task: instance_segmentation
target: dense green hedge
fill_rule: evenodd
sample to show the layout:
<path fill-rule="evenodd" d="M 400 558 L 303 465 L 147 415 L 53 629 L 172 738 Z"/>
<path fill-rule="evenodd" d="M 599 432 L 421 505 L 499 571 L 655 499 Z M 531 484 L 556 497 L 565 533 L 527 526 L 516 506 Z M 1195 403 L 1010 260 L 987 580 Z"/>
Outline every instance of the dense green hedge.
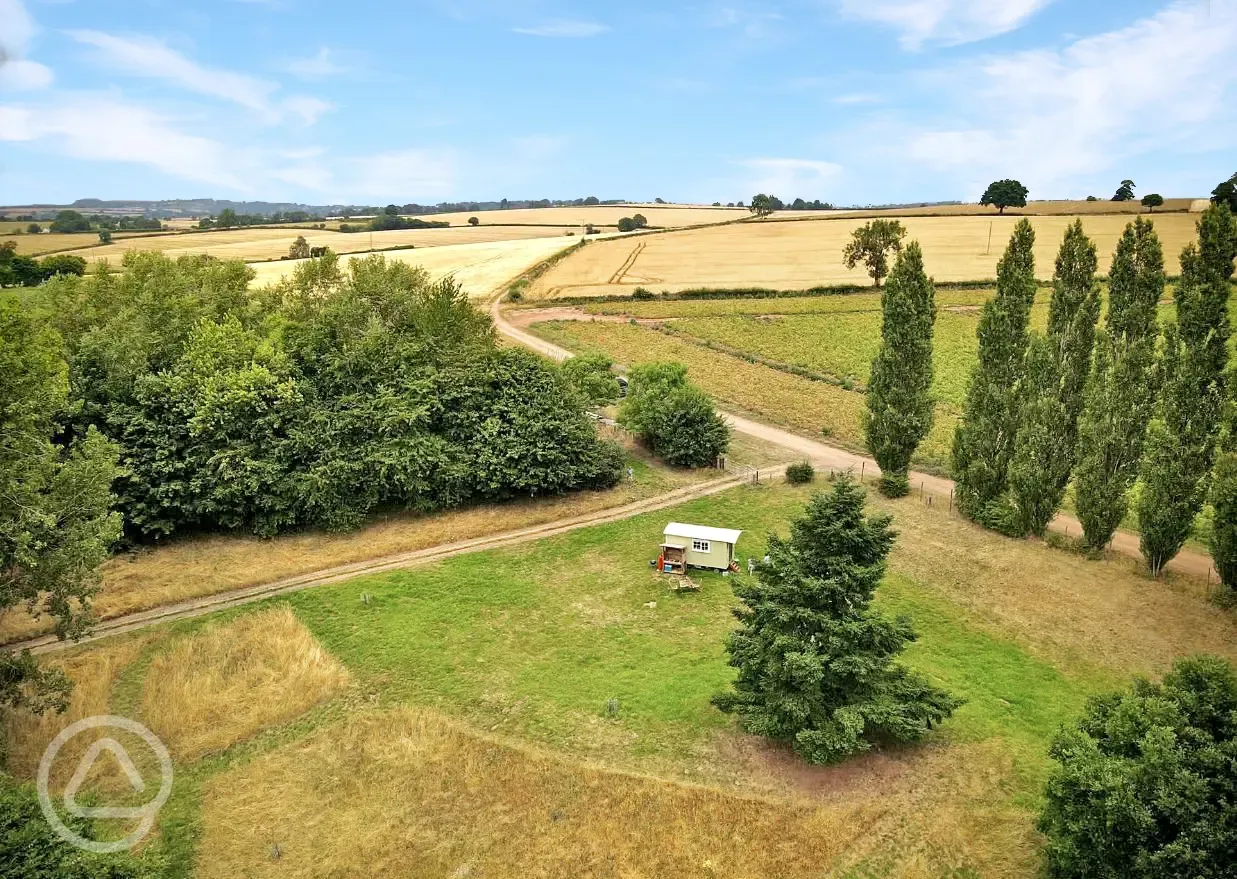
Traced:
<path fill-rule="evenodd" d="M 124 475 L 115 486 L 128 529 L 138 536 L 161 536 L 185 529 L 244 528 L 263 535 L 305 526 L 352 528 L 377 507 L 428 510 L 472 502 L 614 485 L 622 473 L 621 451 L 598 440 L 583 401 L 558 369 L 525 352 L 498 348 L 489 318 L 473 308 L 452 280 L 432 283 L 423 271 L 376 256 L 354 261 L 343 275 L 333 255 L 309 262 L 279 286 L 251 293 L 251 272 L 243 263 L 135 252 L 125 257 L 125 273 L 52 280 L 35 303 L 65 338 L 73 394 L 83 401 L 68 430 L 73 435 L 93 425 L 120 445 Z"/>

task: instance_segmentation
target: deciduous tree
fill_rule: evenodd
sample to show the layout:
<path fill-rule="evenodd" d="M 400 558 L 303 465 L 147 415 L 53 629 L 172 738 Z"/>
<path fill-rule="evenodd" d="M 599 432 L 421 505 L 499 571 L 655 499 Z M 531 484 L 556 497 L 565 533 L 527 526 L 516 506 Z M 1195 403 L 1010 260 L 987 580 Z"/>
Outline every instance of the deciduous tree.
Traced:
<path fill-rule="evenodd" d="M 1153 193 L 1144 196 L 1141 200 L 1141 204 L 1153 213 L 1155 208 L 1164 205 L 1164 198 L 1159 194 Z"/>
<path fill-rule="evenodd" d="M 1140 218 L 1128 225 L 1118 244 L 1109 275 L 1109 298 L 1105 329 L 1096 340 L 1094 362 L 1087 385 L 1079 429 L 1078 462 L 1075 477 L 1075 502 L 1087 546 L 1098 551 L 1107 546 L 1128 509 L 1128 493 L 1136 478 L 1148 423 L 1155 408 L 1154 373 L 1158 335 L 1157 308 L 1166 287 L 1162 246 L 1151 222 Z"/>
<path fill-rule="evenodd" d="M 1186 247 L 1181 256 L 1182 277 L 1174 289 L 1177 322 L 1166 327 L 1159 414 L 1150 427 L 1141 475 L 1143 486 L 1138 505 L 1142 552 L 1152 573 L 1157 576 L 1186 541 L 1207 492 L 1207 477 L 1214 463 L 1217 433 L 1226 396 L 1225 381 L 1230 330 L 1227 309 L 1233 258 L 1237 250 L 1237 230 L 1228 205 L 1212 205 L 1197 222 L 1199 241 Z"/>
<path fill-rule="evenodd" d="M 1095 245 L 1085 234 L 1080 220 L 1069 226 L 1056 259 L 1053 290 L 1046 336 L 1034 336 L 1029 347 L 1023 386 L 1017 391 L 1021 397 L 1020 425 L 1010 466 L 1010 498 L 1019 533 L 1042 536 L 1063 498 L 1073 468 L 1077 438 L 1077 427 L 1090 365 L 1100 304 L 1099 286 L 1095 276 L 1098 263 Z"/>
<path fill-rule="evenodd" d="M 1211 200 L 1213 204 L 1227 204 L 1232 212 L 1237 214 L 1237 173 L 1234 173 L 1229 179 L 1218 184 L 1212 192 Z"/>
<path fill-rule="evenodd" d="M 819 764 L 833 763 L 869 749 L 878 740 L 915 741 L 950 714 L 961 703 L 894 659 L 916 637 L 908 619 L 888 620 L 869 606 L 884 573 L 886 559 L 896 537 L 888 516 L 865 516 L 863 489 L 845 477 L 828 492 L 814 496 L 803 515 L 792 522 L 788 541 L 770 534 L 767 561 L 758 568 L 759 583 L 740 579 L 735 589 L 742 605 L 734 611 L 740 625 L 725 643 L 730 665 L 738 670 L 732 690 L 714 696 L 714 704 L 723 711 L 736 714 L 746 732 L 791 744 L 806 761 Z"/>
<path fill-rule="evenodd" d="M 875 287 L 879 287 L 882 279 L 888 275 L 890 254 L 897 254 L 901 249 L 906 230 L 899 221 L 878 219 L 869 222 L 854 230 L 843 252 L 844 262 L 848 269 L 852 269 L 861 262 L 874 280 Z"/>
<path fill-rule="evenodd" d="M 1136 197 L 1134 191 L 1135 185 L 1133 181 L 1127 179 L 1122 181 L 1111 200 L 1115 202 L 1132 201 Z"/>
<path fill-rule="evenodd" d="M 997 207 L 1001 215 L 1007 207 L 1026 207 L 1029 190 L 1017 180 L 1009 179 L 992 182 L 985 191 L 980 201 L 981 206 L 991 205 Z"/>
<path fill-rule="evenodd" d="M 765 218 L 774 211 L 772 199 L 769 195 L 763 193 L 759 193 L 752 198 L 749 211 L 759 218 Z"/>
<path fill-rule="evenodd" d="M 907 471 L 915 450 L 930 430 L 933 421 L 932 376 L 932 347 L 935 316 L 934 285 L 924 270 L 922 253 L 918 242 L 911 242 L 898 256 L 882 296 L 882 323 L 881 346 L 873 365 L 866 395 L 865 431 L 867 447 L 881 468 L 880 490 L 888 497 L 901 497 L 908 493 Z"/>
<path fill-rule="evenodd" d="M 676 466 L 693 467 L 710 466 L 727 450 L 730 438 L 729 428 L 717 412 L 711 399 L 688 381 L 686 367 L 681 364 L 652 362 L 633 368 L 630 374 L 628 395 L 619 413 L 619 422 L 642 438 L 657 456 Z"/>
<path fill-rule="evenodd" d="M 289 252 L 289 258 L 294 259 L 308 259 L 311 255 L 311 248 L 304 236 L 298 236 L 290 247 Z"/>
<path fill-rule="evenodd" d="M 1020 219 L 999 265 L 996 295 L 985 304 L 977 331 L 979 343 L 978 359 L 972 373 L 962 416 L 954 435 L 952 458 L 959 508 L 969 517 L 983 522 L 990 506 L 1005 493 L 1008 483 L 1008 470 L 1019 422 L 1019 399 L 1014 392 L 1023 378 L 1029 315 L 1036 291 L 1033 250 L 1035 234 L 1028 220 Z"/>

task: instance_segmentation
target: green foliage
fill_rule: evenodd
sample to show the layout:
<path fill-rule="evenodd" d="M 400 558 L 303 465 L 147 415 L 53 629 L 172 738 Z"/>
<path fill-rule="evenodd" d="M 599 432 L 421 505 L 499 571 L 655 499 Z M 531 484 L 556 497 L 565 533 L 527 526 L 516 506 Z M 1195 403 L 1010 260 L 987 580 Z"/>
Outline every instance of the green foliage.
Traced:
<path fill-rule="evenodd" d="M 998 207 L 1001 215 L 1007 207 L 1026 207 L 1029 190 L 1017 180 L 1005 179 L 990 184 L 985 191 L 980 201 L 981 206 L 989 205 Z"/>
<path fill-rule="evenodd" d="M 1214 510 L 1210 549 L 1220 581 L 1231 597 L 1237 592 L 1237 452 L 1229 447 L 1219 455 L 1213 474 L 1210 499 Z"/>
<path fill-rule="evenodd" d="M 1237 680 L 1229 663 L 1217 657 L 1197 656 L 1179 660 L 1160 685 L 1139 679 L 1130 691 L 1093 698 L 1081 720 L 1060 732 L 1050 752 L 1057 765 L 1048 782 L 1039 828 L 1046 836 L 1047 874 L 1054 879 L 1089 879 L 1093 877 L 1121 877 L 1125 879 L 1218 879 L 1231 875 L 1237 853 L 1237 828 L 1232 809 L 1237 797 Z"/>
<path fill-rule="evenodd" d="M 1141 200 L 1141 204 L 1149 209 L 1149 212 L 1153 212 L 1154 208 L 1162 206 L 1164 202 L 1162 195 L 1155 193 L 1144 196 Z"/>
<path fill-rule="evenodd" d="M 809 483 L 813 481 L 815 477 L 815 470 L 812 464 L 805 459 L 804 461 L 793 463 L 787 466 L 786 471 L 786 478 L 789 483 L 795 485 L 800 485 Z"/>
<path fill-rule="evenodd" d="M 0 499 L 0 613 L 20 605 L 36 616 L 48 614 L 55 618 L 55 631 L 61 638 L 82 634 L 90 620 L 88 600 L 96 588 L 98 570 L 120 530 L 119 517 L 112 513 L 110 487 L 116 475 L 116 449 L 94 429 L 86 431 L 66 450 L 52 442 L 69 407 L 68 373 L 59 336 L 50 328 L 36 323 L 14 299 L 2 298 L 0 308 Z M 68 682 L 56 671 L 39 668 L 30 657 L 0 651 L 0 705 L 25 704 L 35 711 L 64 706 Z"/>
<path fill-rule="evenodd" d="M 416 217 L 407 218 L 385 212 L 374 217 L 366 227 L 357 226 L 354 231 L 363 231 L 367 228 L 371 231 L 384 231 L 410 229 L 441 228 L 449 227 L 450 223 L 446 221 L 429 221 Z M 340 232 L 345 231 L 341 225 Z"/>
<path fill-rule="evenodd" d="M 1155 409 L 1154 374 L 1158 333 L 1156 313 L 1166 285 L 1162 247 L 1151 222 L 1140 218 L 1128 225 L 1118 244 L 1110 272 L 1106 329 L 1096 340 L 1094 362 L 1086 385 L 1084 406 L 1079 425 L 1078 462 L 1075 475 L 1075 502 L 1087 546 L 1098 550 L 1107 546 L 1128 509 L 1128 494 L 1136 479 L 1148 423 Z"/>
<path fill-rule="evenodd" d="M 599 442 L 582 400 L 558 369 L 522 352 L 497 347 L 491 324 L 449 279 L 432 284 L 424 271 L 376 256 L 354 261 L 343 275 L 333 254 L 299 265 L 291 280 L 252 294 L 245 265 L 193 257 L 172 261 L 155 254 L 129 254 L 123 275 L 55 280 L 46 287 L 48 309 L 69 342 L 74 390 L 85 401 L 75 429 L 93 425 L 121 445 L 124 474 L 116 485 L 128 527 L 137 535 L 157 537 L 188 528 L 246 529 L 264 535 L 299 527 L 352 528 L 374 509 L 386 506 L 431 510 L 463 503 L 613 485 L 622 473 L 617 447 Z"/>
<path fill-rule="evenodd" d="M 42 226 L 38 223 L 31 223 L 27 225 L 25 232 L 28 234 L 39 234 L 43 232 Z"/>
<path fill-rule="evenodd" d="M 471 216 L 467 221 L 470 226 L 475 227 L 480 224 L 479 218 L 475 216 Z"/>
<path fill-rule="evenodd" d="M 1046 336 L 1034 336 L 1028 349 L 1023 386 L 1016 391 L 1021 397 L 1020 423 L 1009 468 L 1010 501 L 1023 532 L 1041 536 L 1061 504 L 1074 465 L 1078 422 L 1083 405 L 1084 389 L 1089 370 L 1100 304 L 1099 287 L 1095 277 L 1098 263 L 1095 245 L 1085 234 L 1080 220 L 1068 228 L 1057 257 Z"/>
<path fill-rule="evenodd" d="M 913 453 L 932 427 L 934 407 L 931 391 L 933 376 L 932 357 L 933 328 L 936 314 L 934 285 L 924 270 L 922 253 L 918 242 L 913 242 L 900 251 L 882 298 L 883 314 L 880 351 L 873 363 L 866 396 L 865 434 L 867 447 L 882 470 L 881 491 L 891 497 L 908 494 L 907 472 Z"/>
<path fill-rule="evenodd" d="M 11 286 L 36 286 L 46 280 L 59 274 L 83 275 L 87 266 L 85 258 L 68 254 L 50 255 L 40 260 L 16 254 L 16 244 L 12 241 L 0 242 L 0 287 Z"/>
<path fill-rule="evenodd" d="M 625 233 L 634 231 L 637 228 L 635 223 L 631 217 L 623 217 L 618 222 L 617 227 L 619 232 Z"/>
<path fill-rule="evenodd" d="M 1127 179 L 1122 181 L 1111 200 L 1117 202 L 1132 201 L 1136 197 L 1134 191 L 1135 185 L 1133 181 Z"/>
<path fill-rule="evenodd" d="M 869 608 L 876 588 L 885 572 L 885 560 L 895 539 L 888 516 L 865 517 L 863 489 L 849 479 L 843 479 L 828 493 L 815 495 L 802 516 L 792 522 L 789 541 L 770 534 L 767 561 L 758 568 L 759 584 L 741 579 L 735 589 L 742 604 L 735 612 L 741 626 L 726 641 L 730 664 L 738 670 L 733 690 L 715 695 L 714 704 L 723 711 L 737 714 L 745 731 L 790 743 L 807 762 L 833 763 L 869 749 L 876 740 L 915 741 L 952 713 L 960 702 L 892 659 L 916 636 L 908 619 L 888 620 Z"/>
<path fill-rule="evenodd" d="M 619 397 L 620 390 L 617 378 L 613 372 L 613 361 L 609 356 L 602 353 L 580 355 L 570 358 L 562 364 L 562 370 L 568 382 L 590 406 L 605 406 L 614 403 Z"/>
<path fill-rule="evenodd" d="M 1034 230 L 1025 218 L 1018 223 L 998 267 L 997 294 L 985 304 L 977 331 L 979 343 L 978 360 L 972 373 L 962 417 L 954 436 L 952 458 L 959 508 L 966 515 L 982 522 L 1007 489 L 1009 466 L 1020 421 L 1020 400 L 1014 392 L 1023 377 L 1028 339 L 1028 320 L 1037 287 L 1034 272 Z"/>
<path fill-rule="evenodd" d="M 699 467 L 712 465 L 728 448 L 730 439 L 729 428 L 715 409 L 710 397 L 688 382 L 686 367 L 679 363 L 652 362 L 633 368 L 629 376 L 629 390 L 619 414 L 619 422 L 635 433 L 662 459 L 676 466 Z"/>
<path fill-rule="evenodd" d="M 1183 545 L 1208 492 L 1207 478 L 1215 458 L 1216 441 L 1226 393 L 1227 346 L 1230 332 L 1227 310 L 1234 255 L 1237 251 L 1237 223 L 1226 205 L 1213 205 L 1198 221 L 1199 243 L 1187 245 L 1181 256 L 1182 276 L 1174 291 L 1178 324 L 1167 327 L 1161 366 L 1160 412 L 1149 433 L 1141 475 L 1144 487 L 1138 503 L 1142 553 L 1155 576 Z"/>
<path fill-rule="evenodd" d="M 77 211 L 67 209 L 59 211 L 50 225 L 50 230 L 54 233 L 66 233 L 89 232 L 91 227 L 89 220 Z"/>
<path fill-rule="evenodd" d="M 303 235 L 298 235 L 292 245 L 290 246 L 288 255 L 290 259 L 306 259 L 311 257 L 311 247 Z"/>
<path fill-rule="evenodd" d="M 1211 199 L 1212 203 L 1218 205 L 1227 204 L 1232 212 L 1237 214 L 1237 173 L 1234 173 L 1229 179 L 1218 184 L 1212 192 Z"/>
<path fill-rule="evenodd" d="M 759 218 L 763 218 L 769 216 L 774 210 L 772 197 L 763 193 L 753 196 L 749 210 L 750 212 Z"/>
<path fill-rule="evenodd" d="M 83 257 L 69 254 L 59 254 L 45 257 L 40 261 L 39 266 L 44 279 L 50 278 L 60 274 L 65 274 L 81 276 L 85 274 L 87 263 Z"/>
<path fill-rule="evenodd" d="M 99 855 L 81 851 L 59 837 L 44 818 L 33 786 L 17 784 L 11 777 L 0 773 L 0 879 L 155 879 L 164 875 L 163 866 L 157 858 L 148 853 L 139 858 L 128 854 Z M 97 839 L 87 820 L 64 814 L 62 818 L 73 831 L 88 839 Z"/>
<path fill-rule="evenodd" d="M 111 243 L 113 237 L 111 231 L 106 229 L 98 231 L 99 242 L 105 245 Z"/>
<path fill-rule="evenodd" d="M 637 213 L 631 217 L 636 229 L 642 229 L 647 227 L 648 223 L 647 219 L 644 215 Z"/>
<path fill-rule="evenodd" d="M 878 219 L 869 222 L 853 231 L 851 240 L 845 247 L 843 253 L 844 262 L 847 268 L 852 269 L 859 263 L 863 263 L 868 273 L 874 280 L 875 286 L 879 287 L 881 281 L 889 272 L 888 262 L 890 253 L 898 254 L 901 250 L 901 243 L 906 234 L 906 230 L 899 221 Z"/>

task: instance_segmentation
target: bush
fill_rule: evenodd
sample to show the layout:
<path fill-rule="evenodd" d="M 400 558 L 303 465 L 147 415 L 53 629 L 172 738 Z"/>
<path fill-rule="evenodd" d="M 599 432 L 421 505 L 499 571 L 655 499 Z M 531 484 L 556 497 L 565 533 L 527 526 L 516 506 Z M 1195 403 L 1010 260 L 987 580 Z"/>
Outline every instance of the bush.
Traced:
<path fill-rule="evenodd" d="M 813 465 L 809 462 L 805 461 L 790 464 L 786 469 L 786 478 L 789 483 L 797 485 L 810 483 L 814 480 L 815 472 Z"/>
<path fill-rule="evenodd" d="M 646 301 L 654 299 L 655 295 L 647 289 L 639 286 L 631 295 L 631 300 Z"/>
<path fill-rule="evenodd" d="M 475 216 L 471 216 L 467 221 L 469 225 L 475 227 L 480 224 L 479 218 Z"/>
<path fill-rule="evenodd" d="M 634 231 L 637 227 L 633 219 L 629 217 L 624 217 L 619 220 L 617 225 L 619 231 L 625 233 Z"/>
<path fill-rule="evenodd" d="M 564 362 L 561 368 L 567 380 L 591 406 L 605 406 L 613 403 L 619 398 L 619 386 L 617 378 L 613 372 L 613 360 L 605 354 L 598 353 L 573 357 Z"/>
<path fill-rule="evenodd" d="M 1160 685 L 1140 680 L 1128 691 L 1092 698 L 1081 720 L 1060 732 L 1049 752 L 1057 764 L 1049 778 L 1039 828 L 1046 836 L 1047 874 L 1055 879 L 1120 876 L 1126 879 L 1188 879 L 1231 876 L 1237 854 L 1237 826 L 1232 807 L 1237 798 L 1237 777 L 1232 768 L 1237 758 L 1237 678 L 1228 662 L 1217 657 L 1197 656 L 1179 660 Z"/>
<path fill-rule="evenodd" d="M 628 395 L 619 414 L 620 422 L 639 436 L 660 458 L 675 466 L 694 467 L 711 466 L 729 447 L 730 430 L 716 411 L 710 398 L 687 380 L 686 368 L 682 364 L 654 362 L 635 367 L 630 374 Z"/>

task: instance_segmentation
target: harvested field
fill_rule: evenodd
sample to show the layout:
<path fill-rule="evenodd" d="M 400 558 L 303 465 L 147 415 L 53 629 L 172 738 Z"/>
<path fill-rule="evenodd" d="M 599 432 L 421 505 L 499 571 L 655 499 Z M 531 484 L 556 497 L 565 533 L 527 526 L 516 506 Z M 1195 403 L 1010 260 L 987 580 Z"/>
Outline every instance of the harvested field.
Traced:
<path fill-rule="evenodd" d="M 254 227 L 243 229 L 148 236 L 116 240 L 110 245 L 89 248 L 75 253 L 92 260 L 106 259 L 116 267 L 125 253 L 131 250 L 157 250 L 171 257 L 190 254 L 207 253 L 222 259 L 240 259 L 246 261 L 278 260 L 287 255 L 297 236 L 304 236 L 311 246 L 327 246 L 338 253 L 352 253 L 394 247 L 431 247 L 543 238 L 566 237 L 566 232 L 575 230 L 562 227 L 492 227 L 483 229 L 464 226 L 457 228 L 382 231 L 371 233 L 341 233 L 328 230 L 280 227 Z"/>
<path fill-rule="evenodd" d="M 348 687 L 350 675 L 334 658 L 327 654 L 286 605 L 243 616 L 229 623 L 209 625 L 176 641 L 155 655 L 145 677 L 141 708 L 143 719 L 179 760 L 188 760 L 242 741 L 259 730 L 293 719 Z"/>
<path fill-rule="evenodd" d="M 345 534 L 305 532 L 264 539 L 249 535 L 209 535 L 173 541 L 161 547 L 141 549 L 113 557 L 103 567 L 102 589 L 92 602 L 95 613 L 103 620 L 204 595 L 209 595 L 331 567 L 529 526 L 635 502 L 709 477 L 705 474 L 672 470 L 633 450 L 630 462 L 635 478 L 607 491 L 592 491 L 455 510 L 424 516 L 397 514 L 381 517 L 356 532 Z M 0 618 L 0 643 L 11 642 L 52 630 L 48 617 L 33 619 L 16 607 Z"/>
<path fill-rule="evenodd" d="M 486 298 L 513 278 L 540 262 L 570 246 L 576 239 L 553 237 L 389 251 L 383 254 L 386 259 L 424 267 L 434 278 L 453 275 L 470 297 Z M 253 265 L 256 285 L 270 284 L 290 275 L 300 261 L 286 260 Z"/>
<path fill-rule="evenodd" d="M 589 223 L 599 226 L 614 227 L 620 219 L 638 213 L 645 216 L 651 227 L 685 227 L 737 220 L 752 216 L 746 208 L 733 208 L 686 205 L 626 204 L 625 205 L 564 207 L 448 213 L 421 216 L 425 220 L 447 220 L 454 226 L 466 224 L 470 217 L 477 216 L 481 226 L 508 224 L 528 224 L 572 227 L 578 231 L 581 226 Z"/>
<path fill-rule="evenodd" d="M 1030 201 L 1025 208 L 1009 208 L 1004 216 L 1040 216 L 1117 214 L 1130 215 L 1149 213 L 1138 200 L 1123 202 L 1113 202 L 1106 199 L 1093 202 L 1082 200 L 1052 200 Z M 844 211 L 847 215 L 861 217 L 965 216 L 1001 216 L 996 208 L 972 203 L 951 205 L 929 205 L 895 208 L 853 209 Z M 1197 199 L 1183 198 L 1166 198 L 1163 205 L 1154 214 L 1205 210 L 1205 206 L 1199 207 Z M 788 211 L 776 212 L 775 218 L 796 217 L 820 217 L 822 213 L 814 211 Z"/>
<path fill-rule="evenodd" d="M 844 218 L 780 222 L 776 220 L 670 233 L 636 239 L 611 239 L 599 242 L 561 262 L 529 289 L 529 300 L 576 296 L 629 295 L 641 285 L 655 292 L 700 288 L 762 287 L 791 290 L 826 284 L 864 284 L 870 281 L 862 268 L 845 269 L 841 253 L 851 233 L 863 220 Z M 927 271 L 939 282 L 980 280 L 995 277 L 997 263 L 1018 217 L 907 217 L 908 238 L 919 240 L 923 247 Z M 1164 245 L 1168 273 L 1179 273 L 1178 256 L 1183 246 L 1194 238 L 1196 217 L 1191 214 L 1168 214 L 1153 218 Z M 1049 279 L 1064 231 L 1075 217 L 1033 217 L 1037 235 L 1036 253 L 1038 277 Z M 1101 273 L 1107 271 L 1117 240 L 1131 218 L 1124 216 L 1085 216 L 1083 226 L 1099 247 Z"/>

